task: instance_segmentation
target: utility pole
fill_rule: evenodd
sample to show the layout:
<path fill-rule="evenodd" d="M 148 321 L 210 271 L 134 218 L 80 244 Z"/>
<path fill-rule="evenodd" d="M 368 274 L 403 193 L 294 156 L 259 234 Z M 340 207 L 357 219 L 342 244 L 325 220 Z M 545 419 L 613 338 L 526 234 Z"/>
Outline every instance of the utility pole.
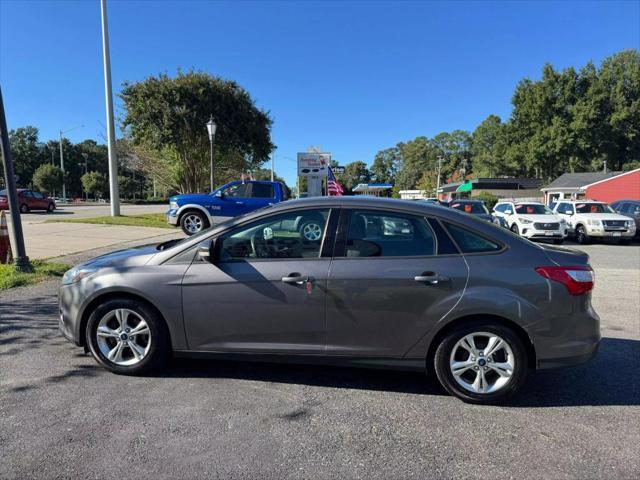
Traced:
<path fill-rule="evenodd" d="M 437 176 L 437 182 L 436 193 L 436 197 L 438 196 L 438 192 L 440 187 L 441 167 L 442 161 L 442 156 L 439 155 L 437 158 L 438 165 Z"/>
<path fill-rule="evenodd" d="M 274 151 L 271 155 L 271 182 L 274 182 L 274 165 L 275 153 Z"/>
<path fill-rule="evenodd" d="M 1 88 L 0 91 L 0 145 L 4 162 L 4 168 L 6 189 L 12 224 L 12 229 L 10 229 L 11 237 L 15 250 L 15 258 L 14 262 L 17 270 L 23 272 L 28 272 L 32 270 L 32 267 L 26 253 L 18 200 L 13 162 L 11 154 L 4 108 Z"/>
<path fill-rule="evenodd" d="M 111 74 L 108 31 L 106 4 L 106 0 L 101 0 L 102 39 L 103 47 L 103 55 L 106 105 L 107 127 L 108 147 L 109 169 L 110 197 L 110 202 L 111 216 L 120 216 L 120 211 L 119 192 L 117 180 L 117 162 L 115 138 Z"/>
<path fill-rule="evenodd" d="M 604 163 L 604 172 L 606 175 L 607 171 L 607 161 L 605 158 Z"/>
<path fill-rule="evenodd" d="M 62 194 L 63 202 L 66 202 L 66 182 L 64 165 L 63 150 L 63 132 L 61 129 L 60 134 L 59 148 L 60 150 L 60 167 L 62 171 Z"/>

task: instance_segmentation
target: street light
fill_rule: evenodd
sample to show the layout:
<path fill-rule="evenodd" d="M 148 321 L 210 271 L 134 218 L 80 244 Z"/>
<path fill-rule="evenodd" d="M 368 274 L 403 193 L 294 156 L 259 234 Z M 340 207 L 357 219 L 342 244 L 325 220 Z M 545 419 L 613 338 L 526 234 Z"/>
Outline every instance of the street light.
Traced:
<path fill-rule="evenodd" d="M 60 140 L 59 144 L 60 152 L 60 169 L 61 167 L 63 177 L 62 194 L 63 201 L 66 201 L 66 190 L 65 171 L 64 167 L 63 146 L 63 135 L 75 129 L 84 127 L 84 125 L 79 125 L 72 128 L 68 129 L 64 131 L 60 129 Z"/>
<path fill-rule="evenodd" d="M 214 189 L 214 140 L 217 126 L 213 119 L 213 116 L 211 115 L 209 120 L 206 124 L 207 129 L 210 142 L 210 181 L 211 193 Z"/>

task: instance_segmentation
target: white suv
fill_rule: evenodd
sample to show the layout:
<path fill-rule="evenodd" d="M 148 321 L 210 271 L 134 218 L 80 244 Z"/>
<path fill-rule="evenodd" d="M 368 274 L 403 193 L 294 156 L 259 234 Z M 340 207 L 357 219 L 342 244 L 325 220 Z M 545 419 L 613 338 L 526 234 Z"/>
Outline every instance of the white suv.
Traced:
<path fill-rule="evenodd" d="M 566 222 L 556 215 L 547 207 L 543 204 L 538 202 L 499 201 L 495 206 L 493 210 L 494 216 L 503 218 L 508 228 L 515 233 L 529 239 L 543 239 L 552 240 L 556 244 L 562 244 L 568 233 L 568 226 Z"/>
<path fill-rule="evenodd" d="M 554 206 L 554 211 L 569 224 L 569 232 L 575 234 L 577 241 L 582 244 L 588 243 L 592 237 L 618 239 L 620 243 L 629 244 L 636 232 L 636 228 L 634 220 L 616 213 L 607 203 L 588 200 L 575 201 L 560 201 Z"/>

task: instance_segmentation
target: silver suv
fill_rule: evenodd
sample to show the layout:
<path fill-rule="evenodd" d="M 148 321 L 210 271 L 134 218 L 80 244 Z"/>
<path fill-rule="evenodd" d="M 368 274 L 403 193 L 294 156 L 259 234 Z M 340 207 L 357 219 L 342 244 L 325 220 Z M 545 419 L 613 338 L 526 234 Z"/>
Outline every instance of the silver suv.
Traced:
<path fill-rule="evenodd" d="M 588 360 L 596 353 L 600 339 L 599 320 L 590 303 L 594 277 L 586 254 L 574 250 L 532 244 L 495 225 L 455 210 L 418 202 L 358 197 L 328 197 L 285 202 L 228 222 L 180 241 L 113 253 L 75 267 L 65 274 L 60 291 L 60 330 L 69 340 L 90 350 L 97 361 L 113 372 L 134 375 L 161 368 L 170 355 L 279 361 L 412 370 L 435 374 L 446 390 L 467 402 L 496 403 L 520 388 L 529 371 L 577 364 Z M 318 218 L 320 233 L 313 241 L 286 226 L 305 214 Z"/>

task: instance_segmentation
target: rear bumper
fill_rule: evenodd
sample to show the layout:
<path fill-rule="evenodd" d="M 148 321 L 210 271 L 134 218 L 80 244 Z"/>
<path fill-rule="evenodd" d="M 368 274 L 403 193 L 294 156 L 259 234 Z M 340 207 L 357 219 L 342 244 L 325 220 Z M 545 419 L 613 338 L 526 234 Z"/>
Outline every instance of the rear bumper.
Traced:
<path fill-rule="evenodd" d="M 537 370 L 568 367 L 586 363 L 596 356 L 599 347 L 600 341 L 598 341 L 584 346 L 585 352 L 573 356 L 547 359 L 538 359 L 537 364 Z"/>

